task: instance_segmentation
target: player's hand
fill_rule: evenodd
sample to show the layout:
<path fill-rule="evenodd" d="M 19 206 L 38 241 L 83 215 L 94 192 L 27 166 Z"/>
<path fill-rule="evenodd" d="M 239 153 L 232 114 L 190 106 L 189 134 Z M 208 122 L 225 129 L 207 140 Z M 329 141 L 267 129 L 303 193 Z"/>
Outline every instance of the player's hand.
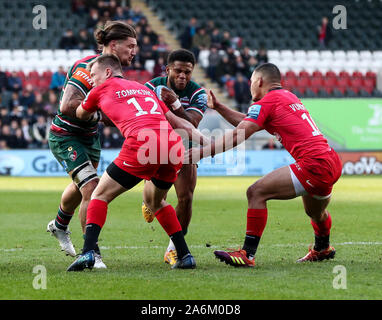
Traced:
<path fill-rule="evenodd" d="M 212 91 L 213 90 L 208 90 L 208 94 L 207 103 L 208 108 L 215 109 L 217 108 L 219 103 L 216 97 Z"/>
<path fill-rule="evenodd" d="M 210 156 L 211 150 L 211 148 L 207 147 L 194 147 L 185 151 L 185 160 L 188 160 L 188 163 L 193 164 L 195 164 L 202 159 L 206 157 Z"/>
<path fill-rule="evenodd" d="M 174 91 L 166 87 L 163 87 L 161 90 L 161 98 L 164 103 L 168 106 L 171 106 L 178 98 Z"/>

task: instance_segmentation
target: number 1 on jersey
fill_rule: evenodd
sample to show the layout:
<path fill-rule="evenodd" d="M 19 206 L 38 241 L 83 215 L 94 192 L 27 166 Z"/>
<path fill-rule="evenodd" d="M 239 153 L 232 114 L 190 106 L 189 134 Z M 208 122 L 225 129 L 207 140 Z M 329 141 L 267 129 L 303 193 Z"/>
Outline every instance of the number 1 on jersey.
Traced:
<path fill-rule="evenodd" d="M 303 120 L 307 120 L 309 124 L 312 128 L 313 129 L 312 134 L 314 136 L 322 135 L 321 134 L 321 133 L 314 122 L 313 119 L 312 119 L 305 113 L 304 112 L 301 116 Z"/>

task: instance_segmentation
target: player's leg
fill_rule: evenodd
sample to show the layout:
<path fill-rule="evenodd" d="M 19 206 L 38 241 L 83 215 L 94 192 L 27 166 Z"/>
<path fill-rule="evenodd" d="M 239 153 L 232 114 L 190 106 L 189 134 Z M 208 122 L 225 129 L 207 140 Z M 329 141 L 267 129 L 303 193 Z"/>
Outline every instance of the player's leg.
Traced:
<path fill-rule="evenodd" d="M 77 207 L 82 200 L 81 192 L 75 182 L 73 182 L 66 187 L 62 195 L 56 219 L 49 222 L 47 228 L 48 231 L 57 238 L 63 251 L 72 256 L 77 255 L 70 239 L 68 226 Z M 88 157 L 85 149 L 82 144 L 78 141 L 76 137 L 61 137 L 50 134 L 49 139 L 49 146 L 51 151 L 60 164 L 61 164 L 70 176 L 71 172 L 88 160 Z"/>
<path fill-rule="evenodd" d="M 188 227 L 191 219 L 192 213 L 192 208 L 193 194 L 195 189 L 197 177 L 197 169 L 195 164 L 184 164 L 179 174 L 177 179 L 174 183 L 175 190 L 177 195 L 178 202 L 175 209 L 177 216 L 182 228 L 184 236 L 187 234 Z M 170 238 L 169 244 L 164 256 L 164 261 L 172 265 L 176 264 L 177 254 L 174 245 Z"/>
<path fill-rule="evenodd" d="M 80 203 L 82 198 L 81 194 L 75 184 L 72 181 L 65 189 L 62 195 L 59 207 L 56 218 L 48 223 L 47 227 L 47 231 L 49 232 L 58 239 L 61 248 L 66 254 L 74 257 L 76 254 L 76 252 L 70 238 L 70 232 L 68 226 L 73 216 L 76 209 Z"/>
<path fill-rule="evenodd" d="M 331 217 L 327 209 L 330 201 L 330 197 L 320 197 L 308 195 L 304 195 L 302 198 L 306 214 L 311 218 L 311 224 L 313 228 L 315 237 L 315 243 L 313 247 L 309 251 L 307 255 L 297 260 L 297 262 L 314 261 L 319 261 L 327 259 L 332 259 L 335 255 L 335 250 L 330 244 L 330 232 L 332 224 Z"/>
<path fill-rule="evenodd" d="M 254 257 L 262 235 L 266 225 L 268 213 L 267 210 L 267 201 L 271 199 L 291 199 L 298 196 L 294 187 L 289 167 L 287 166 L 273 171 L 263 177 L 250 186 L 247 190 L 248 209 L 247 214 L 247 223 L 245 240 L 242 249 L 234 252 L 216 251 L 215 252 L 216 257 L 230 265 L 239 266 L 254 266 Z"/>
<path fill-rule="evenodd" d="M 187 269 L 196 267 L 196 263 L 189 250 L 183 234 L 181 226 L 178 219 L 174 208 L 164 200 L 168 191 L 171 187 L 172 183 L 152 178 L 152 180 L 145 183 L 143 197 L 145 202 L 152 212 L 154 212 L 157 219 L 174 244 L 178 258 L 176 263 L 171 268 L 180 268 Z"/>
<path fill-rule="evenodd" d="M 94 251 L 96 247 L 99 235 L 106 220 L 108 205 L 112 200 L 124 192 L 130 189 L 140 182 L 142 179 L 134 176 L 119 168 L 112 162 L 102 176 L 92 195 L 88 208 L 86 222 L 86 229 L 84 245 L 81 256 L 72 264 L 68 267 L 67 271 L 81 271 L 86 268 L 92 268 L 95 262 Z"/>

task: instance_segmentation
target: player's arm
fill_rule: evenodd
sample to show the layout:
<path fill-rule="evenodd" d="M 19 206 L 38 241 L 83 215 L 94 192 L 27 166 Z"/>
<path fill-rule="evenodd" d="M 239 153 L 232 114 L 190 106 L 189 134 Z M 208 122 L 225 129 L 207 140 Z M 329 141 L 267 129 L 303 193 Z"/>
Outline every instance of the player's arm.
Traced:
<path fill-rule="evenodd" d="M 210 139 L 205 136 L 198 130 L 188 121 L 180 117 L 169 111 L 165 113 L 166 118 L 170 124 L 174 129 L 181 129 L 185 131 L 188 136 L 192 141 L 197 143 L 201 145 L 206 145 L 210 144 Z"/>
<path fill-rule="evenodd" d="M 213 93 L 211 89 L 210 91 L 209 89 L 208 94 L 207 106 L 212 109 L 216 110 L 221 116 L 234 126 L 237 127 L 242 120 L 246 117 L 246 115 L 240 112 L 234 110 L 224 105 L 218 101 L 216 97 Z"/>
<path fill-rule="evenodd" d="M 191 110 L 185 110 L 181 104 L 177 96 L 174 91 L 170 90 L 167 88 L 162 88 L 161 91 L 161 98 L 164 103 L 173 111 L 173 113 L 179 117 L 184 119 L 191 123 L 196 129 L 203 117 L 201 113 Z"/>
<path fill-rule="evenodd" d="M 201 159 L 210 156 L 215 156 L 216 154 L 224 152 L 233 148 L 240 144 L 249 138 L 253 134 L 258 131 L 262 129 L 259 125 L 251 121 L 242 120 L 236 128 L 228 132 L 222 137 L 217 138 L 216 140 L 211 142 L 211 144 L 203 147 L 197 148 L 192 148 L 188 153 L 189 158 L 194 164 Z"/>
<path fill-rule="evenodd" d="M 87 121 L 89 120 L 93 121 L 100 120 L 99 118 L 101 114 L 102 113 L 98 111 L 98 87 L 90 91 L 80 105 L 77 106 L 76 111 L 76 117 L 80 119 L 81 120 Z"/>
<path fill-rule="evenodd" d="M 60 111 L 65 115 L 74 118 L 76 117 L 76 110 L 83 100 L 85 96 L 81 90 L 80 91 L 77 87 L 68 84 L 65 89 L 64 92 L 61 102 L 60 107 Z"/>

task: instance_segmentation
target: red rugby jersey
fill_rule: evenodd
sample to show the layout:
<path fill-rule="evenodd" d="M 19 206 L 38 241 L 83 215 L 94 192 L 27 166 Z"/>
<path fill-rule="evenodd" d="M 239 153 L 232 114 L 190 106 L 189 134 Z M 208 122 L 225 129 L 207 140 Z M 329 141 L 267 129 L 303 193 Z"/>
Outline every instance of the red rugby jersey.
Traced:
<path fill-rule="evenodd" d="M 298 98 L 292 93 L 284 89 L 280 88 L 271 90 L 261 99 L 250 106 L 248 110 L 247 117 L 243 120 L 252 121 L 276 137 L 295 160 L 301 159 L 303 157 L 309 157 L 322 155 L 331 150 L 325 138 L 320 131 L 311 117 L 308 111 Z"/>
<path fill-rule="evenodd" d="M 82 106 L 86 111 L 91 112 L 101 109 L 109 119 L 113 122 L 123 135 L 126 138 L 137 135 L 141 129 L 162 129 L 173 130 L 166 118 L 165 115 L 169 110 L 165 104 L 157 98 L 156 94 L 145 86 L 137 82 L 127 80 L 121 77 L 114 77 L 107 80 L 102 84 L 92 89 L 88 94 L 82 103 Z"/>

